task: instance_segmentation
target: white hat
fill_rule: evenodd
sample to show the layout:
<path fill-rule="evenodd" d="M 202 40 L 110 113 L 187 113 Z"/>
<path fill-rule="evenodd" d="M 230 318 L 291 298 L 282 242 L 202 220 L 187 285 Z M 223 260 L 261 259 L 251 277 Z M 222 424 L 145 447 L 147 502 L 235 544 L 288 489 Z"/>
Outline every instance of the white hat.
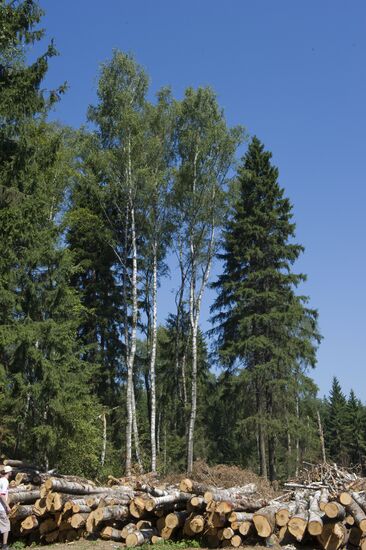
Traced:
<path fill-rule="evenodd" d="M 13 470 L 11 466 L 7 465 L 3 467 L 2 472 L 2 473 L 6 474 L 12 472 L 12 470 Z"/>

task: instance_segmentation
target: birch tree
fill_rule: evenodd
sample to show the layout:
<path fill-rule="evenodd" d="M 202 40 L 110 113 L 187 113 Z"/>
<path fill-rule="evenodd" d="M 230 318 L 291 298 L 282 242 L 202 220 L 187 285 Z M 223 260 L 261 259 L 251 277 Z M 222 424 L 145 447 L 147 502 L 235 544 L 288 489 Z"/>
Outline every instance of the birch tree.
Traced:
<path fill-rule="evenodd" d="M 233 160 L 233 156 L 241 135 L 241 129 L 228 130 L 222 111 L 219 107 L 214 93 L 208 88 L 193 89 L 189 87 L 181 104 L 177 124 L 177 142 L 178 164 L 175 183 L 176 231 L 175 242 L 183 244 L 182 256 L 187 272 L 187 284 L 189 317 L 190 321 L 192 357 L 190 411 L 187 426 L 187 470 L 191 473 L 193 464 L 194 432 L 197 409 L 197 338 L 202 300 L 205 288 L 207 284 L 216 247 L 216 232 L 221 223 L 225 209 L 225 187 L 228 171 Z"/>
<path fill-rule="evenodd" d="M 132 432 L 134 427 L 136 446 L 138 442 L 135 416 L 133 376 L 136 348 L 138 313 L 138 239 L 139 217 L 141 205 L 141 187 L 143 179 L 144 111 L 148 80 L 142 68 L 138 66 L 132 57 L 119 51 L 115 51 L 111 60 L 103 65 L 98 87 L 98 106 L 89 108 L 89 120 L 97 124 L 101 145 L 108 154 L 108 164 L 103 184 L 109 187 L 115 207 L 114 217 L 109 219 L 111 225 L 114 229 L 114 239 L 112 245 L 119 268 L 124 297 L 124 343 L 127 374 L 126 395 L 127 412 L 126 433 L 126 472 L 128 476 L 131 472 L 132 460 Z"/>
<path fill-rule="evenodd" d="M 157 344 L 157 320 L 158 310 L 157 295 L 159 279 L 159 275 L 166 272 L 166 266 L 164 262 L 166 255 L 171 233 L 170 229 L 172 224 L 169 219 L 169 196 L 171 185 L 171 170 L 173 154 L 174 116 L 174 104 L 169 89 L 163 89 L 158 94 L 156 105 L 146 104 L 146 124 L 145 149 L 146 155 L 145 164 L 146 168 L 144 189 L 146 194 L 144 257 L 145 269 L 145 310 L 147 317 L 147 334 L 149 369 L 149 408 L 151 455 L 151 471 L 155 473 L 157 466 L 156 429 L 156 366 Z"/>

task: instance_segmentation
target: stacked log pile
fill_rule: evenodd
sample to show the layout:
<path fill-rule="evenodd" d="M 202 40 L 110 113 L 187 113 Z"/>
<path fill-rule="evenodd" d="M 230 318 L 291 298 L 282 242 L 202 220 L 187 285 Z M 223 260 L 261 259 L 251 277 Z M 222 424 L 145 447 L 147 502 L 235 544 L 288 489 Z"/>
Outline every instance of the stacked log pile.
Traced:
<path fill-rule="evenodd" d="M 332 479 L 290 481 L 282 495 L 270 500 L 261 497 L 255 484 L 251 483 L 240 487 L 220 488 L 185 479 L 178 485 L 159 485 L 156 480 L 126 479 L 119 480 L 111 477 L 108 486 L 98 486 L 94 483 L 80 478 L 42 474 L 37 481 L 30 470 L 27 477 L 18 476 L 17 472 L 9 494 L 13 538 L 22 540 L 27 543 L 38 542 L 49 543 L 58 541 L 67 542 L 83 537 L 100 538 L 124 543 L 128 547 L 139 546 L 147 542 L 153 544 L 170 539 L 199 539 L 205 547 L 235 547 L 276 539 L 280 544 L 301 543 L 309 547 L 316 545 L 328 550 L 337 550 L 343 546 L 350 545 L 366 550 L 366 499 L 358 478 L 340 480 L 341 474 L 332 474 Z"/>

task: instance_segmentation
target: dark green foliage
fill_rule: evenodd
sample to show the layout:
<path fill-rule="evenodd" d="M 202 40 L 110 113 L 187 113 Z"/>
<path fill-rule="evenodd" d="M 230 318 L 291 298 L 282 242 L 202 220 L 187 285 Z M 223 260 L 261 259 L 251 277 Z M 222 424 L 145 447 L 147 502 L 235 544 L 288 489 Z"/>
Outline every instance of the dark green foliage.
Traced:
<path fill-rule="evenodd" d="M 76 471 L 90 474 L 96 471 L 99 454 L 100 429 L 96 419 L 99 406 L 89 393 L 89 384 L 93 366 L 84 363 L 76 339 L 77 331 L 83 312 L 78 296 L 70 285 L 75 269 L 71 253 L 60 246 L 62 234 L 59 220 L 69 173 L 68 155 L 64 145 L 65 131 L 44 123 L 48 102 L 38 88 L 46 72 L 48 57 L 54 54 L 52 48 L 30 67 L 26 66 L 21 56 L 21 47 L 40 38 L 41 32 L 32 30 L 41 15 L 35 1 L 1 3 L 0 12 L 5 38 L 4 53 L 7 57 L 8 65 L 1 84 L 1 152 L 0 183 L 2 191 L 0 210 L 0 230 L 2 237 L 0 244 L 0 319 L 1 411 L 4 436 L 1 449 L 8 454 L 28 458 L 46 466 L 69 467 Z M 79 440 L 85 440 L 84 457 L 82 462 L 78 448 Z"/>
<path fill-rule="evenodd" d="M 347 434 L 348 444 L 347 452 L 348 454 L 348 462 L 353 466 L 358 465 L 362 465 L 363 472 L 365 470 L 366 442 L 366 413 L 365 408 L 355 394 L 353 390 L 351 390 L 347 403 L 345 435 Z"/>
<path fill-rule="evenodd" d="M 283 418 L 293 414 L 291 410 L 298 391 L 292 382 L 293 378 L 298 379 L 304 366 L 315 364 L 315 345 L 319 338 L 316 326 L 317 312 L 306 307 L 307 298 L 295 294 L 295 288 L 305 279 L 305 275 L 292 273 L 292 266 L 304 249 L 293 242 L 295 226 L 292 222 L 291 204 L 277 182 L 278 170 L 270 164 L 271 153 L 266 152 L 258 139 L 253 138 L 238 174 L 239 197 L 233 207 L 231 217 L 224 232 L 223 246 L 224 250 L 220 257 L 224 263 L 224 272 L 213 285 L 219 293 L 212 310 L 218 312 L 213 318 L 218 336 L 218 348 L 222 362 L 229 367 L 237 366 L 248 369 L 248 391 L 253 397 L 253 407 L 256 412 L 251 417 L 258 427 L 262 474 L 266 473 L 265 453 L 268 446 L 270 478 L 276 477 L 275 451 L 283 424 Z M 288 396 L 289 402 L 280 397 L 284 395 Z"/>
<path fill-rule="evenodd" d="M 329 396 L 326 402 L 325 431 L 326 449 L 328 458 L 333 461 L 343 465 L 349 465 L 351 458 L 352 464 L 356 454 L 357 457 L 356 462 L 360 461 L 363 445 L 362 441 L 364 436 L 362 413 L 360 404 L 356 399 L 352 391 L 348 404 L 339 382 L 334 376 Z"/>
<path fill-rule="evenodd" d="M 189 413 L 189 393 L 191 381 L 192 357 L 189 345 L 190 335 L 189 321 L 185 312 L 181 318 L 177 336 L 176 316 L 169 316 L 166 327 L 160 327 L 158 335 L 158 352 L 157 375 L 159 383 L 158 388 L 158 416 L 160 424 L 160 450 L 159 469 L 165 473 L 173 471 L 184 471 L 186 464 L 185 454 L 187 421 Z M 203 335 L 199 331 L 198 338 L 198 367 L 197 378 L 198 390 L 201 397 L 198 403 L 196 432 L 197 436 L 197 456 L 204 459 L 209 459 L 211 442 L 208 434 L 209 430 L 207 423 L 209 412 L 210 403 L 213 397 L 213 391 L 216 387 L 215 379 L 209 372 L 209 365 L 207 359 L 207 350 Z M 178 344 L 178 354 L 175 353 Z"/>

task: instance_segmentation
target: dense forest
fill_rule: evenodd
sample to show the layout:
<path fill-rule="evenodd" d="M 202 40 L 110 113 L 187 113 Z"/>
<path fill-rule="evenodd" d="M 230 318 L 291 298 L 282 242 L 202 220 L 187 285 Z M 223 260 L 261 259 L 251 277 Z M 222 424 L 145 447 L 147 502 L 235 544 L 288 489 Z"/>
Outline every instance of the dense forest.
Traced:
<path fill-rule="evenodd" d="M 307 276 L 296 272 L 296 261 L 305 250 L 296 240 L 291 204 L 279 182 L 279 174 L 270 153 L 257 137 L 247 136 L 241 126 L 230 128 L 211 88 L 186 89 L 183 99 L 176 99 L 167 86 L 150 101 L 148 76 L 131 55 L 116 50 L 100 68 L 96 102 L 88 107 L 86 125 L 79 130 L 50 122 L 48 115 L 67 90 L 65 83 L 53 90 L 43 89 L 48 66 L 56 51 L 52 42 L 38 59 L 29 61 L 33 45 L 43 39 L 41 7 L 33 0 L 0 2 L 0 454 L 32 460 L 45 467 L 89 476 L 136 471 L 191 471 L 195 459 L 246 466 L 273 480 L 295 475 L 303 460 L 314 461 L 324 458 L 345 465 L 363 464 L 366 448 L 366 409 L 353 392 L 347 397 L 335 378 L 328 398 L 320 399 L 310 374 L 321 338 L 317 323 L 318 314 L 301 293 Z M 208 287 L 215 289 L 208 334 L 201 329 L 201 304 Z M 159 298 L 170 301 L 170 315 L 160 324 Z M 238 158 L 239 146 L 245 146 L 245 156 Z M 218 276 L 210 273 L 215 260 Z"/>

